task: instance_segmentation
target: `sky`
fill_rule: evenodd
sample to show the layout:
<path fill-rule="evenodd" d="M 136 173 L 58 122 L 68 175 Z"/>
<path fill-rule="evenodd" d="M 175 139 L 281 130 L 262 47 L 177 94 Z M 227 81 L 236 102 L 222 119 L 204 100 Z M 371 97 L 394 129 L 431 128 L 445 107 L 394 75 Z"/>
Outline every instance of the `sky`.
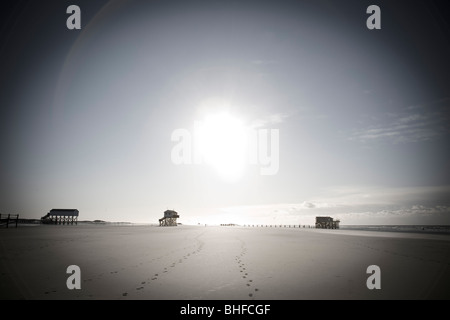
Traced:
<path fill-rule="evenodd" d="M 77 208 L 80 212 L 79 220 L 99 220 L 156 223 L 166 209 L 176 210 L 184 224 L 314 224 L 315 216 L 331 216 L 341 220 L 342 225 L 369 224 L 450 224 L 450 202 L 450 29 L 443 1 L 213 1 L 24 1 L 2 2 L 0 60 L 0 213 L 16 213 L 25 218 L 40 218 L 53 208 Z M 73 15 L 65 10 L 75 3 L 81 10 L 81 29 L 68 29 L 66 22 Z M 369 29 L 366 23 L 371 14 L 365 11 L 371 4 L 380 7 L 380 29 Z"/>

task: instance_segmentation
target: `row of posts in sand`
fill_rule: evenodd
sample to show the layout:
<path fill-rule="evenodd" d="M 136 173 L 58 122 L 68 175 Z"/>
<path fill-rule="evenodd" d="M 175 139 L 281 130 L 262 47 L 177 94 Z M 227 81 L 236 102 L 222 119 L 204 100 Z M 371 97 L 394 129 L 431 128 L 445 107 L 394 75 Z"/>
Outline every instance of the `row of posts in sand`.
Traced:
<path fill-rule="evenodd" d="M 277 224 L 272 225 L 256 224 L 257 225 L 251 224 L 253 225 L 248 224 L 246 225 L 242 225 L 245 227 L 256 227 L 279 228 L 315 228 L 315 226 L 309 225 L 275 225 Z M 223 226 L 225 226 L 224 224 Z"/>
<path fill-rule="evenodd" d="M 288 225 L 282 224 L 278 225 L 256 224 L 257 225 L 251 224 L 245 224 L 244 227 L 266 227 L 273 228 L 271 227 L 278 228 L 307 228 L 330 229 L 339 229 L 340 224 L 340 220 L 336 220 L 331 217 L 324 217 L 318 216 L 317 218 L 316 216 L 316 221 L 315 225 Z M 237 224 L 221 224 L 221 226 L 234 226 Z"/>

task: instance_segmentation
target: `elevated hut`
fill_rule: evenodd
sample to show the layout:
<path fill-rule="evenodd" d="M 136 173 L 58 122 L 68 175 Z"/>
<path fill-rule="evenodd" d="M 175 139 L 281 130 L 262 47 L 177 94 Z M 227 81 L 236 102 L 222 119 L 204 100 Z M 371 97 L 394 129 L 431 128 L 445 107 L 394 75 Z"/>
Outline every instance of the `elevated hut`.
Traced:
<path fill-rule="evenodd" d="M 315 226 L 316 228 L 325 229 L 339 229 L 339 226 L 340 220 L 334 220 L 333 218 L 329 217 L 322 217 L 318 216 L 317 218 L 316 216 L 316 222 Z"/>
<path fill-rule="evenodd" d="M 177 218 L 179 218 L 179 216 L 177 212 L 173 210 L 168 210 L 164 211 L 164 217 L 159 219 L 159 225 L 162 226 L 177 226 Z"/>
<path fill-rule="evenodd" d="M 79 213 L 80 212 L 76 209 L 53 209 L 41 218 L 41 222 L 45 224 L 77 224 L 77 220 Z"/>

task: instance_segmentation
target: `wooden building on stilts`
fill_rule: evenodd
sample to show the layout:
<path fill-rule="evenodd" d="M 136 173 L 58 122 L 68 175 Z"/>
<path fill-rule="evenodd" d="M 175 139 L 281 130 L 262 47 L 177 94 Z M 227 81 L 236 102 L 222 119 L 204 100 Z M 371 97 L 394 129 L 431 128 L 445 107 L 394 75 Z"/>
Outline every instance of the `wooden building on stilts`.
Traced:
<path fill-rule="evenodd" d="M 45 215 L 45 216 L 41 218 L 41 222 L 45 224 L 64 224 L 62 225 L 69 224 L 76 224 L 77 226 L 77 220 L 79 213 L 80 212 L 76 209 L 53 209 Z"/>
<path fill-rule="evenodd" d="M 315 226 L 316 228 L 325 229 L 339 229 L 339 226 L 340 220 L 335 220 L 331 217 L 316 217 L 316 222 Z"/>
<path fill-rule="evenodd" d="M 164 217 L 159 219 L 159 225 L 162 226 L 177 226 L 177 218 L 179 218 L 179 216 L 177 212 L 173 210 L 166 210 L 164 213 Z"/>

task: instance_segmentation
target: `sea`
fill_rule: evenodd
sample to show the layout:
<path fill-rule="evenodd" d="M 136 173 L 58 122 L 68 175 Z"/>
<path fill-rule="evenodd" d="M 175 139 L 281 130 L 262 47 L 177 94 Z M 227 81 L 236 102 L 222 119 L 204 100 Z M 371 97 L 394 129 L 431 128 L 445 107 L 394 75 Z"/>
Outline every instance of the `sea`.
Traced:
<path fill-rule="evenodd" d="M 372 231 L 395 232 L 404 232 L 425 233 L 442 234 L 446 234 L 450 235 L 450 225 L 340 225 L 340 229 L 345 230 L 357 230 Z"/>

